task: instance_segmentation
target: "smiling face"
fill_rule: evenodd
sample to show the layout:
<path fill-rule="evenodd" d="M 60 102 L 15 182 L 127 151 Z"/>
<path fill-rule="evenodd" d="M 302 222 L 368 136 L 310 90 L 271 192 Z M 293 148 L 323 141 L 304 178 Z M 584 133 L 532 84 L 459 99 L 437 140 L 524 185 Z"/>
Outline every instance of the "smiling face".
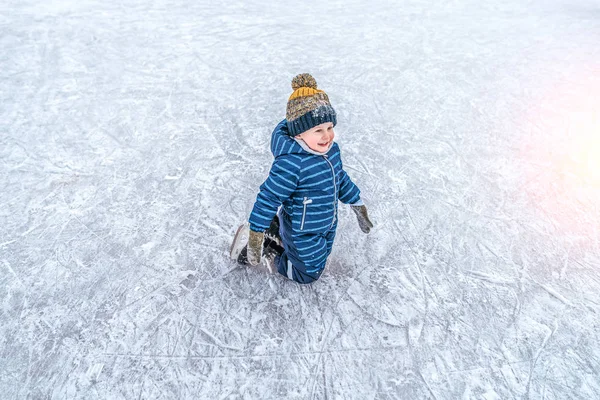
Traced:
<path fill-rule="evenodd" d="M 316 126 L 311 129 L 304 132 L 296 137 L 302 139 L 307 145 L 311 149 L 318 152 L 324 152 L 328 150 L 335 136 L 333 128 L 333 123 L 327 122 Z"/>

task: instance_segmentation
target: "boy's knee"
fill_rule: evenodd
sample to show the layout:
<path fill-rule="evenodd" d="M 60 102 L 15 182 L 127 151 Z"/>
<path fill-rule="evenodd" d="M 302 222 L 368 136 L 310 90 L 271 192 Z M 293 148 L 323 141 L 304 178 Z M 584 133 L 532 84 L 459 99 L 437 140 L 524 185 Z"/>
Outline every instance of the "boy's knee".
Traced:
<path fill-rule="evenodd" d="M 311 275 L 305 275 L 301 276 L 297 277 L 299 278 L 294 279 L 297 283 L 304 284 L 310 284 L 318 280 L 320 276 L 320 275 L 315 276 Z"/>
<path fill-rule="evenodd" d="M 298 260 L 297 254 L 295 254 L 297 263 L 295 266 L 288 256 L 288 252 L 284 251 L 276 262 L 278 272 L 289 279 L 301 284 L 309 284 L 317 281 L 320 277 L 324 269 L 324 266 L 320 268 L 313 265 L 312 266 L 308 266 Z"/>
<path fill-rule="evenodd" d="M 320 277 L 323 271 L 323 269 L 322 269 L 312 272 L 308 273 L 310 272 L 295 271 L 297 272 L 294 277 L 294 280 L 299 283 L 304 284 L 309 284 L 314 282 L 318 280 Z"/>
<path fill-rule="evenodd" d="M 318 280 L 321 276 L 322 270 L 317 271 L 309 273 L 302 268 L 298 268 L 292 265 L 288 262 L 285 269 L 280 267 L 279 272 L 289 279 L 301 284 L 309 284 L 314 282 Z"/>

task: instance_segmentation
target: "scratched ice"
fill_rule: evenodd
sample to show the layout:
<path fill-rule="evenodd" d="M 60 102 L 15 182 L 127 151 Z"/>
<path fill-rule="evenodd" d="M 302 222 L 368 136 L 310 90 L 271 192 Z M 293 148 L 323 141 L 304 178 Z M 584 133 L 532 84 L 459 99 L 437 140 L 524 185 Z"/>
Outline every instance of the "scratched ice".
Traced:
<path fill-rule="evenodd" d="M 329 2 L 185 1 L 3 0 L 0 15 L 0 394 L 2 399 L 511 399 L 599 399 L 600 395 L 600 3 L 590 0 L 333 1 Z M 376 228 L 368 236 L 361 233 L 351 210 L 341 206 L 338 236 L 323 278 L 311 286 L 300 286 L 264 270 L 236 267 L 226 256 L 235 227 L 245 219 L 272 160 L 268 147 L 270 131 L 283 117 L 293 75 L 309 71 L 329 96 L 338 113 L 337 135 L 347 171 L 360 187 Z"/>

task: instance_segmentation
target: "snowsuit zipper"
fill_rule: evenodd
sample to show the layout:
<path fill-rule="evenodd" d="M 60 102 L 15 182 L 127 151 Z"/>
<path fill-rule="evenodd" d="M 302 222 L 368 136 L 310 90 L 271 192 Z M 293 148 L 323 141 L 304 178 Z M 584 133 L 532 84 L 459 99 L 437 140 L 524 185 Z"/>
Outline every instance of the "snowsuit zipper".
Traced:
<path fill-rule="evenodd" d="M 336 178 L 334 167 L 328 159 L 327 155 L 323 155 L 324 159 L 326 160 L 330 167 L 332 171 L 333 181 L 334 192 L 333 211 L 333 217 L 332 222 L 330 226 L 330 230 L 332 228 L 335 222 L 336 218 L 337 197 L 337 193 Z"/>
<path fill-rule="evenodd" d="M 303 213 L 302 218 L 301 225 L 300 229 L 303 230 L 305 220 L 307 205 L 308 204 L 312 203 L 312 199 L 307 198 L 309 197 L 304 197 L 303 204 Z"/>

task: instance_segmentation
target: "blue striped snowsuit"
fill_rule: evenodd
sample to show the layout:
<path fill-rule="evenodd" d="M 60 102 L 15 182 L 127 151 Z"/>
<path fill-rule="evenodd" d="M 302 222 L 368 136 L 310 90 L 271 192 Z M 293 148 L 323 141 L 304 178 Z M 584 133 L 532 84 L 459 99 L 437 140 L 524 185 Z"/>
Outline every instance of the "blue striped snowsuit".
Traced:
<path fill-rule="evenodd" d="M 249 219 L 251 230 L 262 232 L 268 228 L 279 207 L 280 231 L 285 252 L 276 261 L 279 273 L 299 283 L 309 283 L 318 279 L 324 269 L 327 258 L 331 252 L 337 226 L 337 214 L 338 200 L 344 203 L 352 204 L 360 200 L 360 191 L 343 169 L 339 147 L 335 142 L 324 156 L 313 154 L 305 150 L 288 134 L 287 122 L 284 118 L 273 131 L 271 139 L 271 150 L 275 158 L 268 177 L 261 187 Z"/>

